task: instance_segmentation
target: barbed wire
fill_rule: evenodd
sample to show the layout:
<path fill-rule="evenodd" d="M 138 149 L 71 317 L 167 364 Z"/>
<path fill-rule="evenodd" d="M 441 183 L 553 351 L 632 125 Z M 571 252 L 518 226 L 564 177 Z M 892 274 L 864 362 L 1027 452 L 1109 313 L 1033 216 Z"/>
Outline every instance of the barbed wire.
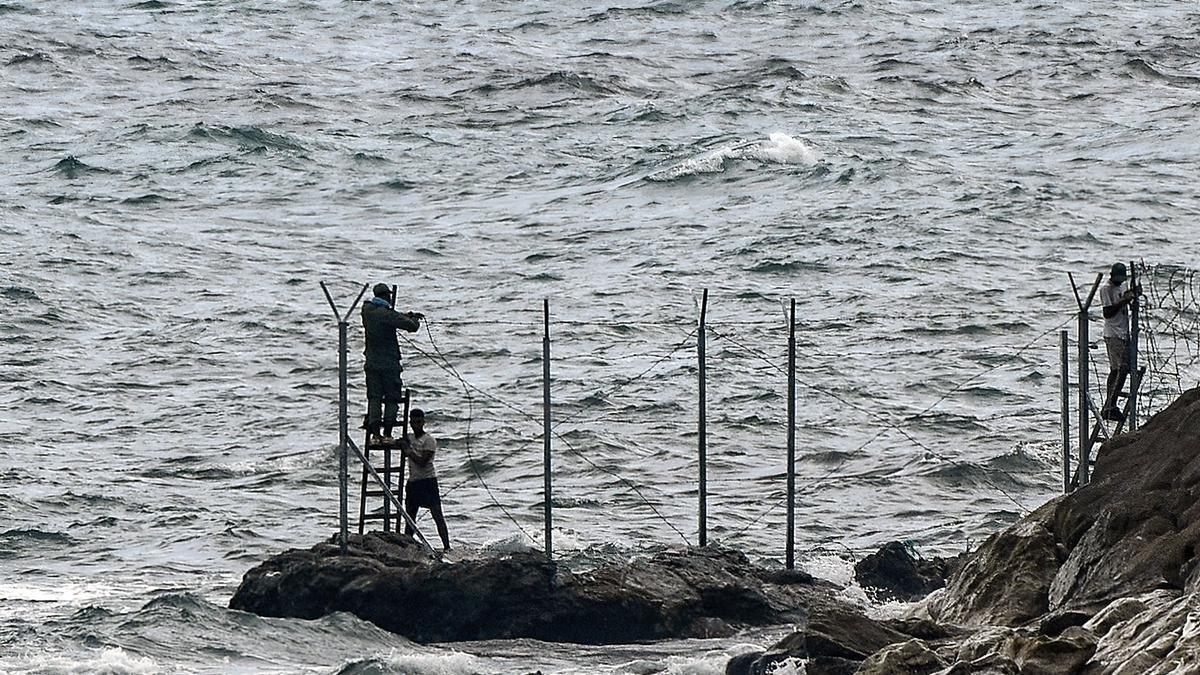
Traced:
<path fill-rule="evenodd" d="M 1145 338 L 1142 352 L 1147 372 L 1142 382 L 1148 385 L 1139 397 L 1139 414 L 1149 415 L 1156 411 L 1160 394 L 1179 395 L 1185 390 L 1184 378 L 1200 364 L 1200 351 L 1195 348 L 1200 330 L 1200 290 L 1195 270 L 1172 265 L 1150 265 L 1141 260 L 1136 266 L 1146 301 L 1141 309 L 1141 331 Z"/>

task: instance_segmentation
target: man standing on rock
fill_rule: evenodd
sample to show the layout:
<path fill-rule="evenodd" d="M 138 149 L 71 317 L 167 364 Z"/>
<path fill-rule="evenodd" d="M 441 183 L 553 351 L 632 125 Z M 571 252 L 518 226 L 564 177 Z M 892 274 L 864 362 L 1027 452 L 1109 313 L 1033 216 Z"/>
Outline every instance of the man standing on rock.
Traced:
<path fill-rule="evenodd" d="M 424 430 L 425 416 L 423 410 L 415 408 L 410 411 L 409 420 L 411 430 L 402 446 L 402 451 L 408 460 L 408 477 L 405 494 L 405 509 L 411 521 L 415 522 L 419 507 L 427 508 L 433 518 L 445 551 L 449 551 L 448 532 L 441 505 L 439 489 L 433 460 L 438 446 L 435 438 Z M 412 526 L 406 523 L 406 534 L 411 536 L 413 532 Z"/>
<path fill-rule="evenodd" d="M 1118 393 L 1123 387 L 1129 371 L 1129 317 L 1128 306 L 1140 293 L 1140 288 L 1126 289 L 1127 269 L 1123 263 L 1117 262 L 1111 266 L 1109 283 L 1104 285 L 1100 291 L 1105 321 L 1103 332 L 1109 364 L 1109 372 L 1107 382 L 1107 396 L 1100 416 L 1107 420 L 1122 421 L 1126 415 L 1117 406 Z"/>
<path fill-rule="evenodd" d="M 373 299 L 364 303 L 362 309 L 362 319 L 365 332 L 365 369 L 367 396 L 367 426 L 371 443 L 389 442 L 396 420 L 399 404 L 403 397 L 402 366 L 396 331 L 416 332 L 423 315 L 411 312 L 401 313 L 394 310 L 391 291 L 386 284 L 380 283 L 373 287 Z"/>

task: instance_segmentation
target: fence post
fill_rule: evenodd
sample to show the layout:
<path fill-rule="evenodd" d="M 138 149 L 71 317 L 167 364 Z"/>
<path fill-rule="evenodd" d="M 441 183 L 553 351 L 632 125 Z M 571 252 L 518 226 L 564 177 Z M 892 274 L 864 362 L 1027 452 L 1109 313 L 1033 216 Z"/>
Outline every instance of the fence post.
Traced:
<path fill-rule="evenodd" d="M 1079 343 L 1078 348 L 1077 381 L 1078 385 L 1079 423 L 1079 447 L 1080 451 L 1079 482 L 1080 486 L 1087 484 L 1089 480 L 1089 463 L 1087 453 L 1089 418 L 1088 400 L 1089 390 L 1089 337 L 1088 316 L 1086 307 L 1081 307 L 1079 313 L 1077 331 Z"/>
<path fill-rule="evenodd" d="M 544 447 L 544 525 L 545 553 L 547 560 L 552 560 L 552 496 L 551 463 L 550 362 L 549 305 L 548 299 L 544 299 L 543 307 L 544 313 L 543 362 L 543 425 Z"/>
<path fill-rule="evenodd" d="M 347 380 L 348 336 L 348 319 L 350 314 L 358 304 L 368 286 L 364 284 L 355 300 L 343 316 L 339 311 L 325 283 L 322 280 L 319 284 L 338 323 L 339 333 L 339 356 L 338 360 L 339 376 L 339 532 L 338 536 L 340 553 L 346 555 L 348 546 L 348 386 Z"/>
<path fill-rule="evenodd" d="M 1137 397 L 1140 384 L 1140 378 L 1137 374 L 1139 370 L 1138 364 L 1140 332 L 1140 297 L 1136 295 L 1131 303 L 1128 366 L 1129 392 L 1129 414 L 1128 419 L 1129 431 L 1136 431 L 1138 427 Z M 1134 288 L 1137 283 L 1136 268 L 1131 260 L 1130 265 L 1130 289 Z"/>
<path fill-rule="evenodd" d="M 1070 411 L 1069 388 L 1069 339 L 1067 330 L 1061 330 L 1060 335 L 1060 371 L 1061 393 L 1061 419 L 1063 448 L 1062 453 L 1063 487 L 1065 493 L 1070 492 L 1071 475 L 1070 442 Z"/>
<path fill-rule="evenodd" d="M 1086 300 L 1081 299 L 1074 285 L 1073 276 L 1069 274 L 1079 307 L 1078 324 L 1078 373 L 1079 425 L 1080 457 L 1078 486 L 1086 485 L 1090 480 L 1090 443 L 1089 430 L 1090 412 L 1088 402 L 1089 390 L 1089 318 L 1088 311 L 1103 278 L 1103 274 L 1097 274 Z"/>
<path fill-rule="evenodd" d="M 339 548 L 342 555 L 346 554 L 348 546 L 348 449 L 347 445 L 348 423 L 348 367 L 347 363 L 348 353 L 348 322 L 344 319 L 338 323 L 339 333 L 339 492 Z"/>
<path fill-rule="evenodd" d="M 788 570 L 794 569 L 795 559 L 795 387 L 796 383 L 795 370 L 796 343 L 795 336 L 795 298 L 790 302 L 788 352 L 788 389 L 787 412 L 788 421 L 787 440 L 787 490 L 788 496 L 786 546 L 786 566 Z"/>
<path fill-rule="evenodd" d="M 699 546 L 704 547 L 707 543 L 707 500 L 706 393 L 706 316 L 708 289 L 703 289 L 699 318 L 697 351 L 698 361 L 698 443 L 699 465 Z"/>

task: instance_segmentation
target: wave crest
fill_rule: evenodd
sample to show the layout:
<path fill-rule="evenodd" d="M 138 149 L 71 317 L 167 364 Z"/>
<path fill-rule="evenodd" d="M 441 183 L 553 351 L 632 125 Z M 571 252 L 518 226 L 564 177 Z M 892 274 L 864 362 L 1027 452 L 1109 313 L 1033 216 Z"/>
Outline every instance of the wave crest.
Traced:
<path fill-rule="evenodd" d="M 823 159 L 818 152 L 800 140 L 781 132 L 770 133 L 768 140 L 746 142 L 723 146 L 698 157 L 694 157 L 674 166 L 651 173 L 646 178 L 651 181 L 664 182 L 701 174 L 724 172 L 729 166 L 741 161 L 753 161 L 764 164 L 776 164 L 813 166 Z"/>

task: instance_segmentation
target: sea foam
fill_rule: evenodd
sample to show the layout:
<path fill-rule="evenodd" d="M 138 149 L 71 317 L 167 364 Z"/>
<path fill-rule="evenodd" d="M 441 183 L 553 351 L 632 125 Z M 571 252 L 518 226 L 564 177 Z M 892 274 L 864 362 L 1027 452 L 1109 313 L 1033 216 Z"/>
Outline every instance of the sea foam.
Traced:
<path fill-rule="evenodd" d="M 813 166 L 822 159 L 821 154 L 801 140 L 781 132 L 770 133 L 767 140 L 744 142 L 724 145 L 697 157 L 693 157 L 673 166 L 649 174 L 646 179 L 657 182 L 663 182 L 694 175 L 722 172 L 739 161 L 753 161 L 763 164 L 775 164 Z"/>
<path fill-rule="evenodd" d="M 114 647 L 88 653 L 80 657 L 70 657 L 48 656 L 41 654 L 13 660 L 0 659 L 0 669 L 8 673 L 14 673 L 48 675 L 54 674 L 71 675 L 140 675 L 164 672 L 164 667 L 149 658 L 129 653 L 118 647 Z"/>

